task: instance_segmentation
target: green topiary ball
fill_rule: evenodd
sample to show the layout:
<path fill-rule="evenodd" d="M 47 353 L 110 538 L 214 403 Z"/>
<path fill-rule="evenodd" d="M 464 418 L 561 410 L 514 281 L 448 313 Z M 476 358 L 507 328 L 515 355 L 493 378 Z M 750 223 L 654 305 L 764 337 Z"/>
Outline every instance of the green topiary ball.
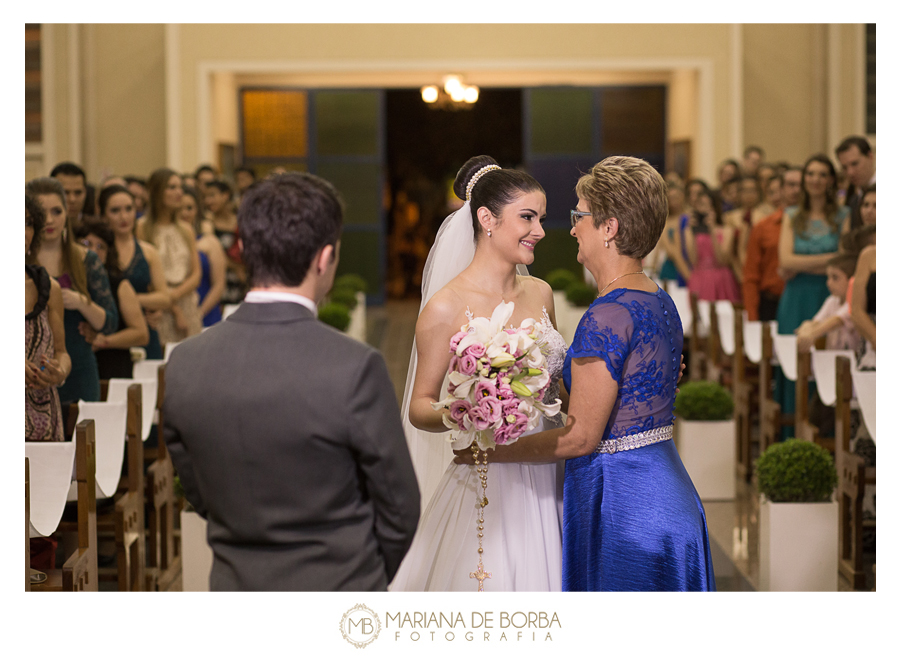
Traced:
<path fill-rule="evenodd" d="M 734 401 L 729 391 L 719 384 L 712 381 L 696 381 L 681 384 L 675 402 L 675 408 L 678 417 L 684 420 L 713 421 L 727 420 L 732 417 L 734 409 Z"/>
<path fill-rule="evenodd" d="M 794 438 L 771 445 L 758 459 L 755 466 L 759 492 L 772 502 L 828 502 L 838 482 L 838 476 L 830 453 L 818 444 Z"/>
<path fill-rule="evenodd" d="M 329 301 L 342 304 L 352 311 L 357 306 L 358 300 L 356 294 L 356 292 L 348 287 L 341 286 L 332 289 L 329 294 Z"/>
<path fill-rule="evenodd" d="M 368 284 L 364 278 L 357 274 L 348 273 L 337 277 L 334 282 L 333 288 L 345 287 L 357 292 L 361 292 L 366 293 L 368 290 Z"/>
<path fill-rule="evenodd" d="M 552 271 L 547 275 L 546 280 L 547 282 L 554 291 L 565 291 L 572 284 L 579 280 L 577 275 L 569 269 L 557 269 Z"/>
<path fill-rule="evenodd" d="M 586 283 L 579 281 L 575 281 L 566 288 L 566 298 L 573 306 L 580 307 L 588 307 L 596 299 L 598 292 L 596 288 Z"/>
<path fill-rule="evenodd" d="M 333 302 L 322 305 L 318 310 L 318 319 L 324 323 L 329 325 L 343 332 L 348 328 L 351 320 L 350 315 L 350 311 L 344 304 Z"/>

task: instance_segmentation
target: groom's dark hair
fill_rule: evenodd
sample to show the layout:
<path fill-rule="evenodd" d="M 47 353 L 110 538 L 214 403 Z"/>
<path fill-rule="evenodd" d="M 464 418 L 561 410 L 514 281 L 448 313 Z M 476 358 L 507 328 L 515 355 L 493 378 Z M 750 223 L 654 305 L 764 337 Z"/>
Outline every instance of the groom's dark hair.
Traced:
<path fill-rule="evenodd" d="M 243 245 L 242 258 L 252 285 L 274 285 L 297 286 L 305 279 L 315 254 L 326 245 L 335 245 L 340 236 L 343 216 L 343 203 L 337 190 L 327 181 L 312 174 L 292 172 L 266 178 L 251 185 L 242 198 L 238 213 L 238 233 Z"/>

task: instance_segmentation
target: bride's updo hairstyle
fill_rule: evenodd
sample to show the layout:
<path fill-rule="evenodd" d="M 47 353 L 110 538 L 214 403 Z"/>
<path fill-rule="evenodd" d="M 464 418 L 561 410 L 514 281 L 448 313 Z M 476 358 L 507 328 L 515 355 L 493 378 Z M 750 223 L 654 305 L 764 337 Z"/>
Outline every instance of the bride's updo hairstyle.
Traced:
<path fill-rule="evenodd" d="M 464 201 L 469 200 L 476 243 L 482 231 L 481 225 L 477 218 L 477 208 L 486 207 L 496 218 L 501 215 L 504 207 L 510 203 L 520 194 L 537 191 L 544 193 L 542 186 L 529 174 L 515 169 L 502 169 L 492 157 L 483 155 L 470 158 L 460 169 L 454 182 L 453 189 L 458 198 Z M 485 167 L 497 167 L 483 171 Z M 470 185 L 475 177 L 474 185 Z"/>

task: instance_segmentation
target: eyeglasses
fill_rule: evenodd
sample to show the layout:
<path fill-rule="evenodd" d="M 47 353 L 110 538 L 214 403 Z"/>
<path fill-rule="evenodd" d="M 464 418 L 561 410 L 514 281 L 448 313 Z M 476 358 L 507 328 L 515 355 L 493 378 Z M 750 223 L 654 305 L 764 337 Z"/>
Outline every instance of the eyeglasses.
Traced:
<path fill-rule="evenodd" d="M 580 211 L 576 210 L 570 210 L 570 218 L 572 227 L 574 228 L 578 222 L 584 217 L 593 215 L 591 212 Z"/>

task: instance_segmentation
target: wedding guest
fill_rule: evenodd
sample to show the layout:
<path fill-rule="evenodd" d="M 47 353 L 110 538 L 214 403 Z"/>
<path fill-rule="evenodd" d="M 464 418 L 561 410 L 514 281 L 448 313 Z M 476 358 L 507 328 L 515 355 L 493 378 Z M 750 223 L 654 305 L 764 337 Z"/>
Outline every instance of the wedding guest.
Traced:
<path fill-rule="evenodd" d="M 845 202 L 852 212 L 858 208 L 862 198 L 862 188 L 876 184 L 876 174 L 875 155 L 867 139 L 860 136 L 851 136 L 844 139 L 834 151 L 841 166 L 842 172 L 846 177 L 849 185 Z M 858 217 L 850 228 L 857 228 L 859 224 Z"/>
<path fill-rule="evenodd" d="M 208 209 L 214 234 L 219 241 L 226 255 L 226 286 L 220 302 L 227 305 L 240 303 L 246 292 L 246 274 L 241 259 L 237 243 L 238 220 L 233 208 L 231 187 L 226 181 L 216 180 L 209 183 L 204 194 L 205 205 Z"/>
<path fill-rule="evenodd" d="M 733 227 L 725 225 L 715 199 L 709 193 L 702 193 L 698 198 L 697 206 L 689 221 L 685 234 L 687 251 L 692 268 L 688 284 L 690 292 L 695 293 L 699 299 L 712 301 L 721 300 L 741 301 L 741 293 L 732 267 L 734 246 L 736 232 Z"/>
<path fill-rule="evenodd" d="M 72 364 L 65 347 L 63 298 L 60 286 L 37 262 L 36 257 L 40 247 L 45 220 L 43 208 L 32 198 L 26 194 L 25 202 L 25 441 L 64 441 L 64 429 L 57 387 L 64 382 L 71 370 Z"/>
<path fill-rule="evenodd" d="M 799 198 L 802 175 L 802 170 L 798 167 L 793 167 L 774 180 L 780 181 L 782 193 L 779 200 L 781 207 L 753 227 L 748 239 L 746 260 L 743 269 L 742 285 L 743 303 L 750 321 L 776 321 L 778 304 L 785 284 L 781 275 L 778 254 L 784 206 L 795 206 Z"/>
<path fill-rule="evenodd" d="M 664 230 L 660 242 L 666 258 L 660 270 L 659 276 L 661 280 L 676 280 L 678 287 L 684 287 L 691 274 L 690 263 L 685 242 L 685 233 L 690 217 L 690 210 L 685 203 L 685 194 L 678 185 L 668 184 L 668 206 L 669 212 Z"/>
<path fill-rule="evenodd" d="M 849 282 L 855 271 L 858 258 L 855 254 L 839 254 L 828 261 L 826 266 L 827 284 L 830 294 L 814 317 L 810 320 L 804 321 L 796 330 L 798 350 L 809 351 L 819 337 L 826 336 L 826 350 L 857 350 L 861 347 L 860 337 L 853 324 L 847 296 Z"/>
<path fill-rule="evenodd" d="M 874 244 L 863 249 L 859 256 L 856 269 L 854 273 L 851 295 L 851 317 L 855 326 L 865 342 L 858 360 L 858 366 L 862 369 L 875 369 L 876 333 L 875 329 L 876 297 L 876 248 Z"/>
<path fill-rule="evenodd" d="M 46 218 L 42 239 L 37 255 L 37 262 L 60 284 L 64 308 L 64 326 L 66 350 L 72 362 L 71 372 L 58 390 L 62 411 L 64 426 L 68 418 L 69 406 L 78 400 L 100 401 L 99 374 L 95 355 L 78 328 L 83 321 L 94 331 L 111 334 L 118 326 L 118 314 L 105 268 L 95 253 L 76 243 L 71 216 L 67 215 L 64 189 L 59 181 L 53 178 L 37 178 L 26 184 L 26 193 L 37 201 L 44 211 Z"/>
<path fill-rule="evenodd" d="M 691 209 L 695 208 L 701 192 L 712 193 L 708 185 L 701 179 L 695 178 L 688 181 L 685 186 L 685 195 L 687 206 Z"/>
<path fill-rule="evenodd" d="M 199 312 L 202 318 L 204 327 L 211 326 L 222 319 L 221 299 L 226 287 L 226 256 L 221 244 L 209 227 L 207 231 L 203 231 L 204 216 L 199 195 L 195 189 L 184 186 L 180 219 L 194 228 L 201 265 L 202 275 L 197 291 L 199 296 Z"/>
<path fill-rule="evenodd" d="M 107 267 L 120 273 L 122 278 L 127 279 L 135 291 L 148 325 L 149 337 L 144 347 L 147 359 L 162 359 L 164 354 L 157 330 L 164 312 L 171 308 L 172 301 L 159 252 L 153 245 L 136 237 L 136 200 L 128 188 L 113 186 L 102 191 L 98 200 L 101 218 L 112 230 L 114 237 L 113 251 L 116 256 L 115 267 Z"/>
<path fill-rule="evenodd" d="M 134 202 L 136 218 L 142 217 L 146 210 L 148 198 L 148 194 L 146 181 L 142 178 L 131 176 L 126 176 L 125 179 L 127 183 L 126 186 L 132 195 Z"/>
<path fill-rule="evenodd" d="M 149 340 L 149 330 L 137 294 L 129 281 L 119 268 L 113 231 L 101 220 L 88 219 L 75 232 L 81 244 L 94 251 L 107 268 L 111 288 L 115 293 L 119 321 L 118 330 L 110 334 L 92 333 L 86 337 L 96 355 L 100 379 L 123 378 L 130 379 L 133 375 L 133 362 L 129 348 L 145 346 Z"/>
<path fill-rule="evenodd" d="M 758 146 L 750 145 L 744 150 L 741 168 L 741 172 L 744 177 L 757 177 L 758 171 L 764 159 L 764 152 L 762 148 Z"/>
<path fill-rule="evenodd" d="M 66 202 L 67 213 L 73 229 L 80 224 L 84 216 L 93 214 L 92 204 L 87 208 L 88 186 L 84 170 L 76 164 L 71 162 L 63 162 L 58 164 L 52 169 L 50 177 L 58 180 L 64 189 Z"/>
<path fill-rule="evenodd" d="M 217 172 L 210 164 L 200 164 L 194 172 L 194 178 L 201 193 L 204 193 L 206 188 L 207 184 L 211 182 L 217 178 Z"/>
<path fill-rule="evenodd" d="M 857 229 L 862 226 L 874 226 L 876 222 L 876 186 L 873 184 L 866 187 L 861 191 L 859 199 L 859 204 L 855 211 L 855 221 L 850 224 Z"/>
<path fill-rule="evenodd" d="M 242 166 L 235 169 L 235 184 L 237 191 L 237 196 L 241 197 L 246 191 L 256 180 L 256 174 L 254 168 L 247 166 Z"/>
<path fill-rule="evenodd" d="M 758 179 L 754 177 L 742 177 L 739 182 L 739 207 L 724 213 L 723 223 L 734 230 L 735 236 L 732 261 L 736 276 L 739 281 L 742 277 L 742 269 L 746 259 L 746 251 L 751 229 L 770 213 L 760 206 L 762 199 L 762 191 Z"/>
<path fill-rule="evenodd" d="M 161 345 L 181 341 L 200 332 L 202 328 L 202 322 L 199 314 L 197 290 L 202 274 L 193 228 L 178 219 L 181 210 L 182 186 L 180 176 L 170 169 L 158 169 L 152 173 L 148 181 L 149 203 L 146 215 L 137 224 L 137 237 L 152 244 L 158 249 L 173 306 L 163 313 L 158 329 Z"/>
<path fill-rule="evenodd" d="M 830 159 L 824 153 L 809 157 L 803 168 L 801 193 L 799 203 L 796 207 L 786 209 L 779 239 L 779 260 L 786 283 L 777 311 L 778 334 L 793 334 L 802 322 L 813 317 L 829 295 L 825 270 L 827 262 L 838 253 L 840 235 L 849 227 L 849 208 L 838 206 L 836 198 L 836 172 Z M 785 414 L 793 414 L 795 407 L 795 383 L 784 378 L 783 385 L 776 386 L 776 398 Z M 793 425 L 783 425 L 782 438 L 793 436 Z"/>

